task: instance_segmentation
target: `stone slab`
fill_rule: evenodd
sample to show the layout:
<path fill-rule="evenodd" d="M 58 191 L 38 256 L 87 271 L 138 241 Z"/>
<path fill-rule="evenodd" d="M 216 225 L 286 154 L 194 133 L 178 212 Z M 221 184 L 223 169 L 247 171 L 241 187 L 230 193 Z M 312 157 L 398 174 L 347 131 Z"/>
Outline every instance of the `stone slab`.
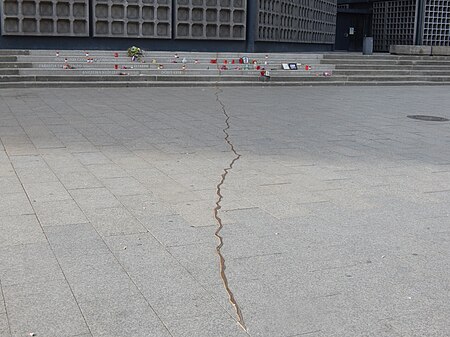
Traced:
<path fill-rule="evenodd" d="M 3 336 L 7 337 L 11 337 L 7 316 L 5 313 L 1 313 L 0 316 L 0 335 Z"/>
<path fill-rule="evenodd" d="M 56 281 L 48 281 L 44 283 L 32 283 L 20 285 L 7 286 L 3 288 L 8 309 L 8 315 L 13 337 L 25 336 L 31 333 L 50 337 L 73 336 L 84 334 L 89 332 L 82 315 L 65 280 L 60 280 Z"/>
<path fill-rule="evenodd" d="M 35 195 L 45 194 L 45 183 L 61 183 L 73 199 L 33 203 L 49 242 L 32 240 L 42 237 L 18 220 L 29 210 L 23 194 L 2 192 L 0 199 L 0 223 L 4 223 L 4 247 L 0 247 L 0 276 L 6 304 L 0 315 L 12 308 L 14 336 L 23 336 L 32 328 L 45 337 L 65 325 L 69 336 L 118 336 L 242 336 L 221 278 L 213 209 L 217 198 L 217 185 L 233 157 L 223 131 L 227 126 L 223 107 L 230 117 L 228 134 L 240 156 L 221 188 L 223 199 L 219 213 L 224 223 L 222 252 L 228 284 L 242 311 L 250 336 L 379 337 L 421 336 L 440 337 L 449 335 L 447 320 L 450 310 L 447 302 L 450 176 L 449 123 L 412 120 L 407 115 L 428 114 L 450 118 L 448 86 L 332 87 L 248 87 L 61 89 L 6 89 L 0 91 L 0 122 L 6 143 L 21 145 L 31 139 L 42 145 L 57 145 L 52 135 L 65 144 L 59 148 L 39 148 L 37 155 L 8 156 L 0 150 L 0 165 L 14 165 L 16 172 L 6 170 L 4 177 L 18 177 L 24 185 L 35 184 Z M 72 309 L 75 300 L 91 332 L 66 320 L 68 315 L 77 323 L 80 315 Z M 401 56 L 399 62 L 427 61 L 429 56 Z M 100 156 L 73 156 L 77 154 L 99 152 Z M 36 221 L 30 220 L 30 228 L 37 229 Z M 50 318 L 53 309 L 62 311 Z M 83 224 L 69 223 L 82 218 Z M 34 304 L 38 297 L 43 309 Z M 101 164 L 105 157 L 112 162 Z"/>
<path fill-rule="evenodd" d="M 30 214 L 34 214 L 34 210 L 33 210 L 29 201 L 25 193 L 21 192 L 22 193 L 11 193 L 2 195 L 0 199 L 0 216 L 14 216 Z"/>
<path fill-rule="evenodd" d="M 0 247 L 14 246 L 41 242 L 46 242 L 45 236 L 42 230 L 41 225 L 38 221 L 35 215 L 8 216 L 4 216 L 0 217 Z"/>
<path fill-rule="evenodd" d="M 57 261 L 54 256 L 47 242 L 43 243 L 37 243 L 24 245 L 20 245 L 4 247 L 0 249 L 0 275 L 3 286 L 7 286 L 12 285 L 44 282 L 63 279 L 63 277 Z"/>
<path fill-rule="evenodd" d="M 404 45 L 391 45 L 389 51 L 391 54 L 404 55 L 432 55 L 432 47 L 430 46 L 424 46 Z"/>
<path fill-rule="evenodd" d="M 70 199 L 65 200 L 61 200 L 41 202 L 37 202 L 33 204 L 34 209 L 39 220 L 42 226 L 55 226 L 75 224 L 87 223 L 88 221 L 86 217 L 74 200 Z"/>
<path fill-rule="evenodd" d="M 432 55 L 439 56 L 450 56 L 450 46 L 432 46 Z"/>

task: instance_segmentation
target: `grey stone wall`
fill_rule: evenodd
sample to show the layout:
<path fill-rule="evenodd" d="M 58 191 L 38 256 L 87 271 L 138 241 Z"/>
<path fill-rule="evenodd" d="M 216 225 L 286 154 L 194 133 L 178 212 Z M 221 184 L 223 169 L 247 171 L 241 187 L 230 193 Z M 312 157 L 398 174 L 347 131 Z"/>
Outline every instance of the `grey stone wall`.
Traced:
<path fill-rule="evenodd" d="M 2 35 L 52 36 L 89 36 L 89 21 L 88 0 L 29 0 L 25 1 L 3 0 L 1 9 L 2 17 Z"/>
<path fill-rule="evenodd" d="M 422 40 L 424 45 L 435 46 L 450 46 L 450 1 L 436 0 L 425 0 L 425 8 L 424 23 L 423 36 Z"/>
<path fill-rule="evenodd" d="M 145 38 L 171 38 L 172 16 L 172 0 L 142 0 L 126 1 L 104 0 L 92 0 L 93 11 L 92 9 L 94 32 L 94 36 L 103 37 L 122 37 Z"/>
<path fill-rule="evenodd" d="M 392 45 L 409 45 L 414 44 L 414 34 L 416 15 L 416 0 L 401 0 L 399 1 L 391 1 L 377 2 L 373 4 L 373 12 L 372 29 L 374 40 L 374 51 L 388 51 L 391 44 Z"/>
<path fill-rule="evenodd" d="M 246 34 L 247 0 L 176 0 L 176 30 L 175 37 L 178 39 L 203 39 L 226 40 L 245 40 Z"/>
<path fill-rule="evenodd" d="M 307 51 L 332 50 L 334 41 L 336 14 L 336 0 L 122 0 L 0 0 L 0 48 L 96 48 L 115 48 L 133 44 L 148 48 L 208 50 L 293 51 L 303 50 Z"/>
<path fill-rule="evenodd" d="M 309 43 L 317 43 L 334 44 L 336 25 L 336 0 L 258 0 L 258 24 L 257 41 L 275 41 L 286 42 Z"/>

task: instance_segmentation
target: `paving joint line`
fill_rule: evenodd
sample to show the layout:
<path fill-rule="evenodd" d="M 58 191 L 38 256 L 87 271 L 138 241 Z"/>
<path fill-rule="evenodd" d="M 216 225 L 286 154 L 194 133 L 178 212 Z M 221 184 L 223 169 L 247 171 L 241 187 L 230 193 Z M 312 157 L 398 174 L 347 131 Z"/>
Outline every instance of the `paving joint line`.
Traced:
<path fill-rule="evenodd" d="M 90 334 L 92 335 L 92 332 L 88 324 L 85 316 L 82 311 L 79 303 L 76 298 L 73 290 L 66 276 L 58 258 L 51 245 L 47 235 L 41 222 L 39 218 L 36 213 L 36 211 L 26 190 L 21 179 L 18 175 L 14 165 L 11 165 L 19 181 L 29 203 L 35 213 L 33 214 L 38 222 L 43 234 L 52 253 L 56 261 L 70 291 L 79 311 L 82 318 Z M 19 124 L 21 129 L 26 133 L 25 130 L 16 118 L 16 119 Z M 7 153 L 6 155 L 12 164 L 11 159 Z M 42 158 L 46 164 L 48 167 L 48 163 Z"/>

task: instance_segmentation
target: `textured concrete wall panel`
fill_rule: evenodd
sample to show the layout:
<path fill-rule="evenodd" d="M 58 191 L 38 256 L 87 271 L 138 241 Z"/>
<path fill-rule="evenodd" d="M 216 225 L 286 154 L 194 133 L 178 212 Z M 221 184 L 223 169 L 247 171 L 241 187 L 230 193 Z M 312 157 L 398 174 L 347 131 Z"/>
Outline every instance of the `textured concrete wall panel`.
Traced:
<path fill-rule="evenodd" d="M 172 0 L 130 0 L 126 1 L 106 0 L 93 0 L 93 17 L 94 37 L 151 38 L 171 39 L 172 11 Z"/>
<path fill-rule="evenodd" d="M 258 0 L 258 22 L 257 41 L 264 41 L 306 43 L 315 43 L 334 44 L 335 36 L 337 7 L 336 0 Z"/>
<path fill-rule="evenodd" d="M 178 39 L 196 39 L 201 40 L 205 39 L 214 40 L 245 40 L 246 34 L 247 0 L 176 0 L 176 10 L 175 37 Z"/>
<path fill-rule="evenodd" d="M 3 0 L 1 9 L 2 17 L 2 35 L 52 36 L 78 36 L 80 37 L 89 36 L 89 25 L 88 0 L 26 0 L 22 1 L 12 0 Z"/>

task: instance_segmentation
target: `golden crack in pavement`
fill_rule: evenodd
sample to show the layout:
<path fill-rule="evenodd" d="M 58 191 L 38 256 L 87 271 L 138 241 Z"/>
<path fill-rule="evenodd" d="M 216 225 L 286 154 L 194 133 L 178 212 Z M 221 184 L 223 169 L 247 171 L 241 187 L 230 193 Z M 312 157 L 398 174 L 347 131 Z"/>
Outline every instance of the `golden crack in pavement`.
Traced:
<path fill-rule="evenodd" d="M 226 268 L 225 259 L 221 252 L 224 242 L 223 238 L 220 233 L 224 226 L 218 211 L 222 208 L 221 203 L 223 199 L 222 188 L 228 174 L 233 168 L 234 164 L 242 157 L 236 150 L 233 144 L 230 140 L 230 136 L 228 132 L 230 128 L 230 117 L 227 112 L 225 106 L 218 96 L 221 91 L 218 87 L 215 96 L 216 94 L 216 100 L 221 106 L 223 113 L 226 118 L 225 122 L 226 126 L 223 130 L 225 137 L 225 141 L 227 142 L 235 156 L 228 167 L 224 169 L 224 173 L 221 175 L 221 179 L 216 188 L 216 194 L 218 198 L 214 210 L 214 216 L 218 224 L 218 228 L 215 233 L 219 243 L 216 249 L 220 262 L 220 275 L 229 298 L 230 302 L 234 308 L 237 318 L 237 322 L 242 329 L 247 332 L 247 328 L 245 324 L 242 312 L 228 283 L 228 279 L 226 275 Z"/>

